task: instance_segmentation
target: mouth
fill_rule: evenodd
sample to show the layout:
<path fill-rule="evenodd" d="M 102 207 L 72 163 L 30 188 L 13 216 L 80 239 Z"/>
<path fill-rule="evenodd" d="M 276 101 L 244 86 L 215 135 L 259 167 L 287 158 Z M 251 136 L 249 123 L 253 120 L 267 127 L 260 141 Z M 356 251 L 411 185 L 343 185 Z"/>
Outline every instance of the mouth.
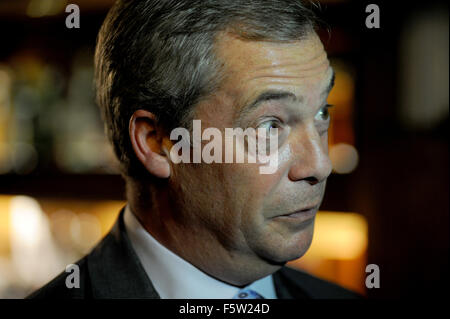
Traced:
<path fill-rule="evenodd" d="M 275 216 L 275 218 L 290 219 L 300 219 L 303 221 L 307 220 L 315 216 L 316 213 L 319 205 L 318 204 L 313 206 L 312 206 L 299 210 L 285 214 Z"/>

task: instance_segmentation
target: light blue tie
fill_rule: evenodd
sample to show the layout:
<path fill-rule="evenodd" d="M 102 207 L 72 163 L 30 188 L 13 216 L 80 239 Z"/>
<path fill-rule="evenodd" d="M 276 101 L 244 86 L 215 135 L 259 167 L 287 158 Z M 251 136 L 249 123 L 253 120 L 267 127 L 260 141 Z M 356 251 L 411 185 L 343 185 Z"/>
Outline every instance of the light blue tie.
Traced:
<path fill-rule="evenodd" d="M 235 299 L 265 299 L 264 297 L 259 294 L 255 291 L 248 288 L 244 288 L 246 289 L 242 289 L 232 298 Z"/>

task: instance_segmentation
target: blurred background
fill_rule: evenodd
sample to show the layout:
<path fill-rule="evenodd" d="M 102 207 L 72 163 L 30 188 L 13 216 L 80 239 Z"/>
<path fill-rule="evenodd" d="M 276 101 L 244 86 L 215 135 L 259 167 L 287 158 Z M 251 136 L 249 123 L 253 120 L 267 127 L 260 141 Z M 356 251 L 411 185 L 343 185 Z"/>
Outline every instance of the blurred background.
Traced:
<path fill-rule="evenodd" d="M 396 1 L 330 1 L 321 1 L 319 16 L 329 25 L 320 27 L 319 32 L 336 73 L 336 85 L 328 101 L 333 104 L 330 134 L 330 155 L 335 169 L 329 179 L 325 199 L 317 218 L 313 243 L 306 255 L 291 265 L 374 298 L 442 297 L 448 284 L 449 213 L 448 164 L 449 62 L 448 5 L 443 1 L 400 2 Z M 113 0 L 1 0 L 0 8 L 0 298 L 21 298 L 40 286 L 87 253 L 109 230 L 125 203 L 124 183 L 117 172 L 117 163 L 103 133 L 103 126 L 93 97 L 93 57 L 96 35 Z M 380 7 L 381 28 L 366 29 L 366 5 L 375 3 Z M 65 8 L 70 2 L 80 7 L 80 29 L 67 29 Z M 367 264 L 377 264 L 380 270 L 380 288 L 367 289 L 365 284 Z"/>

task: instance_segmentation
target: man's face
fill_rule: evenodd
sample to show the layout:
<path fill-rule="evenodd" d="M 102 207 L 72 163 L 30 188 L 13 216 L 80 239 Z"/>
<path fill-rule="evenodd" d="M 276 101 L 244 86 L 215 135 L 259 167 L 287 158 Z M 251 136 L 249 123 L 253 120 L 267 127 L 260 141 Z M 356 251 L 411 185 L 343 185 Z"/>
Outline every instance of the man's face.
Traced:
<path fill-rule="evenodd" d="M 198 104 L 194 118 L 201 121 L 203 131 L 207 127 L 219 128 L 223 133 L 225 128 L 278 128 L 278 163 L 274 174 L 260 174 L 260 163 L 206 164 L 181 164 L 172 166 L 171 185 L 175 199 L 174 203 L 184 222 L 193 231 L 206 230 L 232 254 L 244 254 L 277 263 L 281 263 L 298 258 L 306 252 L 312 240 L 315 214 L 323 198 L 326 180 L 332 170 L 328 154 L 328 135 L 329 117 L 326 109 L 329 90 L 333 73 L 321 42 L 314 32 L 301 41 L 289 43 L 280 43 L 245 41 L 227 34 L 218 39 L 216 50 L 217 57 L 224 63 L 226 77 L 219 89 L 211 96 Z"/>

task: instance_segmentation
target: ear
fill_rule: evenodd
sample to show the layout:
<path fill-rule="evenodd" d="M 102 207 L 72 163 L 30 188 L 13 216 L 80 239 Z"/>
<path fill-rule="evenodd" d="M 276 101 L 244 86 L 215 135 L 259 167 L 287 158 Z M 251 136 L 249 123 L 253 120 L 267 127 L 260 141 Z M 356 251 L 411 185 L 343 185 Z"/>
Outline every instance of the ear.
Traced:
<path fill-rule="evenodd" d="M 170 165 L 170 160 L 163 145 L 163 131 L 157 126 L 156 116 L 152 113 L 141 109 L 134 112 L 129 122 L 129 134 L 134 151 L 137 157 L 147 170 L 153 175 L 160 178 L 168 178 L 171 172 Z"/>

